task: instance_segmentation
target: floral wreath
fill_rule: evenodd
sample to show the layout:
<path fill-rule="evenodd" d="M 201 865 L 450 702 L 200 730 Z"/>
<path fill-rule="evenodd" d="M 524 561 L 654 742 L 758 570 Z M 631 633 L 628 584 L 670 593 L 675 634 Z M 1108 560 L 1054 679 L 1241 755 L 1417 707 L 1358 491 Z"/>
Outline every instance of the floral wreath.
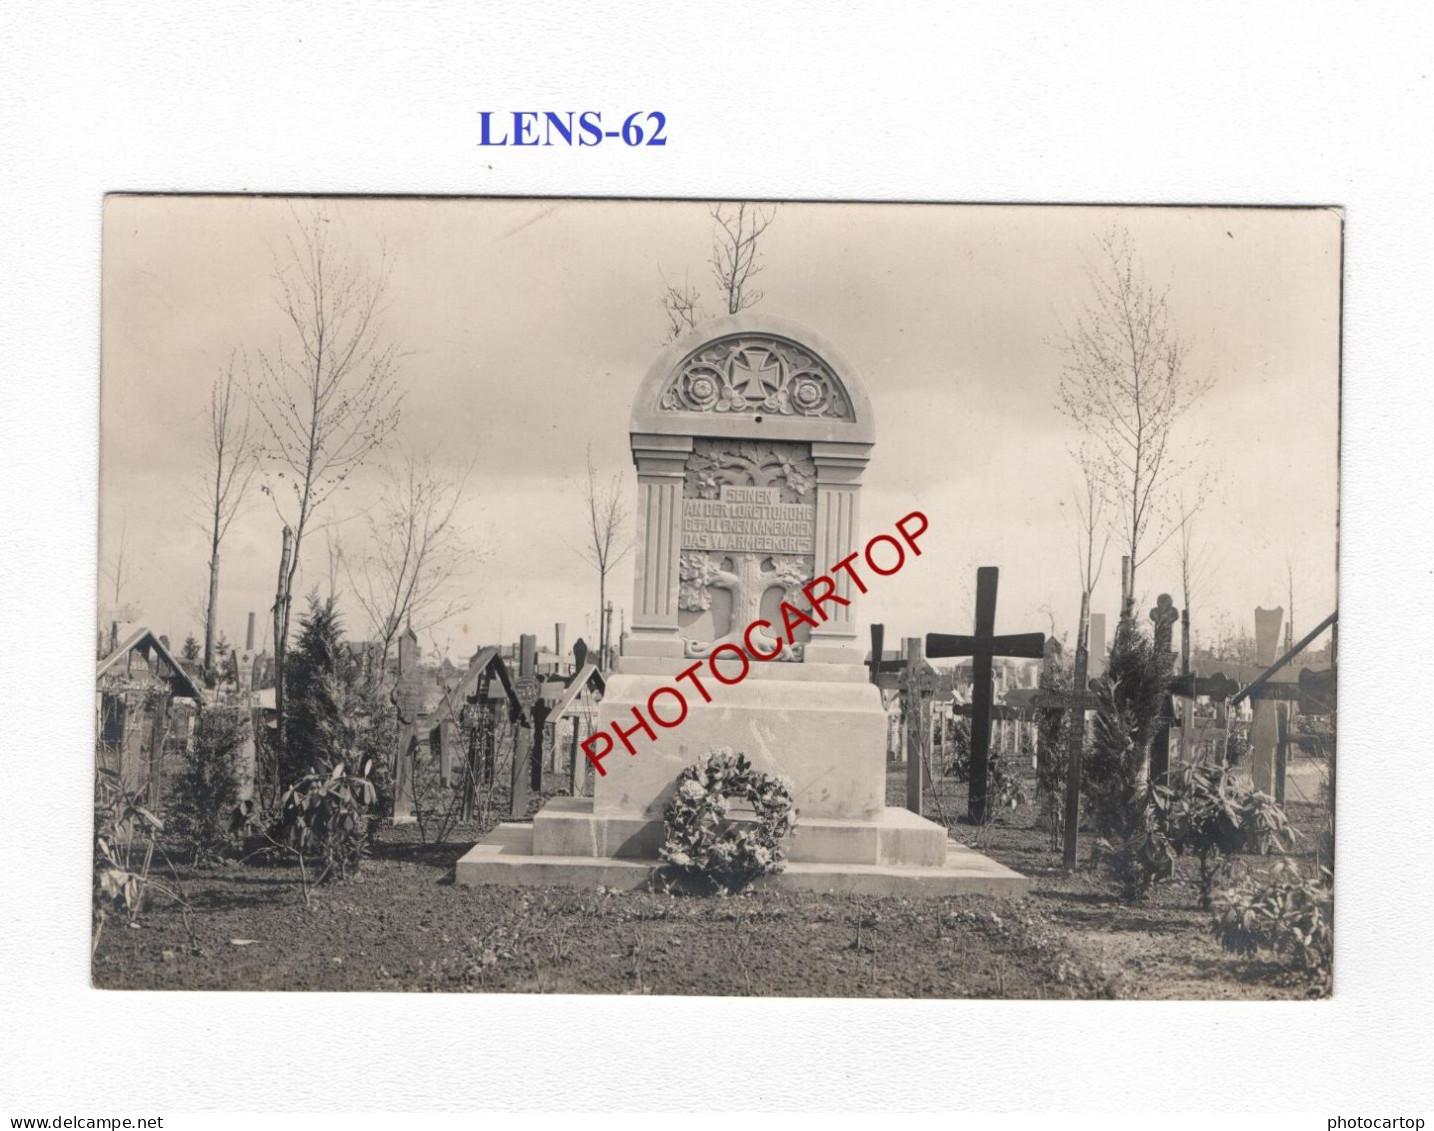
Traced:
<path fill-rule="evenodd" d="M 740 887 L 759 876 L 781 870 L 786 858 L 785 840 L 797 822 L 791 781 L 757 771 L 743 753 L 733 753 L 730 748 L 714 748 L 678 776 L 676 792 L 664 814 L 666 838 L 658 856 L 671 873 L 728 890 Z M 756 823 L 728 821 L 728 805 L 733 799 L 749 803 L 756 813 Z"/>

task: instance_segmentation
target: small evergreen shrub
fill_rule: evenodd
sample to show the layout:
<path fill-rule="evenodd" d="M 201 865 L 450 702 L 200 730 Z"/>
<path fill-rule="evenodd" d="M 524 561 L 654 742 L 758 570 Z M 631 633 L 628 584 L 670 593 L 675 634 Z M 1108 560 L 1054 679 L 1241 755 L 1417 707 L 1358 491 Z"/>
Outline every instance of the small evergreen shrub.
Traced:
<path fill-rule="evenodd" d="M 248 709 L 209 707 L 199 715 L 191 749 L 186 753 L 171 788 L 167 818 L 168 831 L 193 852 L 196 859 L 212 853 L 231 838 L 231 827 L 240 792 L 238 753 L 249 732 L 250 722 Z"/>
<path fill-rule="evenodd" d="M 288 710 L 286 749 L 278 752 L 282 783 L 292 785 L 311 775 L 324 776 L 340 763 L 370 766 L 364 777 L 374 790 L 374 817 L 392 816 L 394 797 L 393 768 L 397 738 L 397 716 L 392 701 L 343 642 L 341 621 L 333 599 L 321 602 L 311 596 L 308 614 L 301 619 L 299 639 L 286 667 Z"/>
<path fill-rule="evenodd" d="M 1091 750 L 1083 765 L 1082 788 L 1086 809 L 1098 835 L 1092 859 L 1112 877 L 1125 899 L 1141 899 L 1153 884 L 1172 875 L 1175 851 L 1166 829 L 1171 799 L 1170 790 L 1149 779 L 1150 746 L 1157 729 L 1170 672 L 1170 657 L 1156 654 L 1152 641 L 1140 632 L 1132 619 L 1122 619 L 1118 625 L 1104 676 L 1097 683 L 1097 706 Z"/>

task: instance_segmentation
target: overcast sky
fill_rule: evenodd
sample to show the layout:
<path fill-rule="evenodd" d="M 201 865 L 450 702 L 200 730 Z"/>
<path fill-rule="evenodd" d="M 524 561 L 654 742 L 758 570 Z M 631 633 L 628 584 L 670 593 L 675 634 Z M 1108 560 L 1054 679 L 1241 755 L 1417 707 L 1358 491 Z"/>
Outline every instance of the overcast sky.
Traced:
<path fill-rule="evenodd" d="M 857 622 L 885 621 L 889 637 L 968 628 L 978 564 L 1002 568 L 997 631 L 1048 630 L 1047 605 L 1061 633 L 1071 630 L 1080 598 L 1070 514 L 1077 433 L 1054 406 L 1062 358 L 1052 343 L 1087 298 L 1097 236 L 1117 222 L 1129 230 L 1150 279 L 1169 286 L 1169 303 L 1193 376 L 1214 378 L 1214 388 L 1179 424 L 1179 438 L 1201 449 L 1215 489 L 1196 529 L 1214 574 L 1193 602 L 1196 634 L 1212 634 L 1221 617 L 1248 627 L 1253 607 L 1286 604 L 1286 559 L 1293 559 L 1297 632 L 1334 608 L 1338 447 L 1339 221 L 1330 211 L 784 204 L 762 241 L 761 311 L 813 326 L 856 365 L 875 410 L 877 438 L 861 501 L 865 528 L 875 534 L 915 507 L 931 516 L 925 555 L 860 599 Z M 705 204 L 529 200 L 338 200 L 295 202 L 301 217 L 318 207 L 356 257 L 370 259 L 384 241 L 396 260 L 384 331 L 402 348 L 403 437 L 473 470 L 462 522 L 482 558 L 463 579 L 469 610 L 434 635 L 459 660 L 479 645 L 533 631 L 546 643 L 557 620 L 594 641 L 595 573 L 578 554 L 584 519 L 579 485 L 589 444 L 599 468 L 624 474 L 629 501 L 636 493 L 626 431 L 633 393 L 664 340 L 661 279 L 691 279 L 711 313 L 719 313 L 707 266 L 712 225 Z M 199 473 L 209 384 L 234 350 L 274 349 L 283 338 L 272 267 L 295 223 L 290 204 L 274 199 L 112 197 L 104 223 L 101 564 L 111 570 L 123 527 L 130 574 L 122 595 L 156 631 L 201 636 L 208 547 L 191 497 Z M 282 525 L 257 486 L 224 543 L 220 627 L 237 642 L 250 609 L 268 623 Z M 1173 544 L 1143 568 L 1138 587 L 1147 609 L 1159 591 L 1180 592 Z M 323 536 L 306 542 L 297 592 L 328 585 Z M 356 514 L 374 501 L 375 475 L 363 473 L 333 505 L 331 519 Z M 1111 546 L 1094 605 L 1113 614 L 1118 603 L 1119 550 Z M 619 607 L 631 607 L 631 562 L 623 563 L 609 589 Z M 335 531 L 357 549 L 364 524 L 348 520 Z M 368 631 L 350 601 L 351 628 Z"/>

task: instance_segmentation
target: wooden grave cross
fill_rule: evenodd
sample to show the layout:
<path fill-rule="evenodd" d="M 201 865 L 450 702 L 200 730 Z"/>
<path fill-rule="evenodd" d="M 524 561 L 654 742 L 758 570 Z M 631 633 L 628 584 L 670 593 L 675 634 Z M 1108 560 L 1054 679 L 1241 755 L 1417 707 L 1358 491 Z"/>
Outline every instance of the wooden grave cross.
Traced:
<path fill-rule="evenodd" d="M 871 624 L 871 657 L 866 663 L 871 674 L 871 682 L 883 689 L 900 689 L 902 701 L 903 733 L 906 767 L 906 808 L 920 816 L 922 802 L 922 748 L 927 725 L 927 709 L 930 698 L 940 683 L 940 674 L 929 669 L 921 655 L 920 638 L 907 638 L 904 643 L 905 657 L 897 660 L 883 660 L 884 624 Z"/>
<path fill-rule="evenodd" d="M 1086 712 L 1097 710 L 1098 699 L 1088 682 L 1088 648 L 1078 646 L 1075 655 L 1072 691 L 1048 689 L 1038 692 L 1032 699 L 1032 705 L 1038 709 L 1068 713 L 1064 735 L 1067 753 L 1067 771 L 1063 826 L 1063 866 L 1070 872 L 1076 866 L 1081 766 L 1082 762 Z"/>
<path fill-rule="evenodd" d="M 1189 763 L 1193 758 L 1193 751 L 1197 743 L 1218 742 L 1228 738 L 1227 700 L 1239 691 L 1240 683 L 1219 671 L 1209 676 L 1200 676 L 1192 672 L 1173 677 L 1166 686 L 1170 695 L 1180 699 L 1180 757 L 1182 762 Z M 1217 716 L 1213 723 L 1200 724 L 1194 713 L 1194 702 L 1197 697 L 1207 697 L 1217 704 Z"/>
<path fill-rule="evenodd" d="M 973 635 L 955 635 L 931 633 L 926 636 L 926 655 L 932 658 L 972 657 L 973 689 L 971 708 L 971 769 L 968 798 L 968 815 L 973 824 L 982 825 L 986 821 L 989 753 L 993 689 L 993 659 L 997 656 L 1041 659 L 1044 655 L 1045 636 L 1040 632 L 998 636 L 994 632 L 999 572 L 997 566 L 978 567 L 975 627 Z"/>
<path fill-rule="evenodd" d="M 541 685 L 536 674 L 536 635 L 522 634 L 520 638 L 519 665 L 518 677 L 514 682 L 515 694 L 521 706 L 522 714 L 514 737 L 513 760 L 510 779 L 510 818 L 520 821 L 526 819 L 530 798 L 541 789 L 541 762 L 533 745 L 532 731 L 537 734 L 537 742 L 541 742 L 542 727 L 535 717 L 537 703 L 541 694 Z M 539 783 L 538 788 L 534 788 L 535 777 Z"/>
<path fill-rule="evenodd" d="M 906 658 L 895 660 L 883 660 L 884 624 L 876 623 L 870 626 L 871 646 L 871 658 L 865 662 L 870 674 L 870 682 L 885 689 L 890 689 L 899 685 L 899 681 L 885 680 L 881 679 L 882 675 L 898 675 L 906 669 Z"/>

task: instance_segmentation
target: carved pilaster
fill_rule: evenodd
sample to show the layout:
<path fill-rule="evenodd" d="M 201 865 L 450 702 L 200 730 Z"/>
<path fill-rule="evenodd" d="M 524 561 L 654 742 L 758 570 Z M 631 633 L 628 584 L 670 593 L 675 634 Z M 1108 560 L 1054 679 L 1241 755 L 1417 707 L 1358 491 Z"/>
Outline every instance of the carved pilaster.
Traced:
<path fill-rule="evenodd" d="M 638 494 L 635 518 L 635 547 L 632 643 L 638 653 L 655 654 L 645 644 L 652 638 L 667 638 L 680 656 L 680 643 L 676 640 L 683 482 L 687 456 L 693 447 L 691 437 L 632 434 L 632 449 L 638 476 Z M 658 648 L 659 653 L 669 650 L 665 643 Z"/>
<path fill-rule="evenodd" d="M 871 444 L 817 442 L 812 445 L 812 458 L 817 470 L 816 549 L 816 571 L 822 574 L 861 546 L 859 497 L 861 477 L 869 459 Z M 825 638 L 834 644 L 844 644 L 856 638 L 851 607 L 829 603 L 825 608 L 830 618 L 812 633 L 813 643 Z M 853 600 L 854 589 L 844 572 L 835 577 L 838 595 L 849 601 Z"/>

